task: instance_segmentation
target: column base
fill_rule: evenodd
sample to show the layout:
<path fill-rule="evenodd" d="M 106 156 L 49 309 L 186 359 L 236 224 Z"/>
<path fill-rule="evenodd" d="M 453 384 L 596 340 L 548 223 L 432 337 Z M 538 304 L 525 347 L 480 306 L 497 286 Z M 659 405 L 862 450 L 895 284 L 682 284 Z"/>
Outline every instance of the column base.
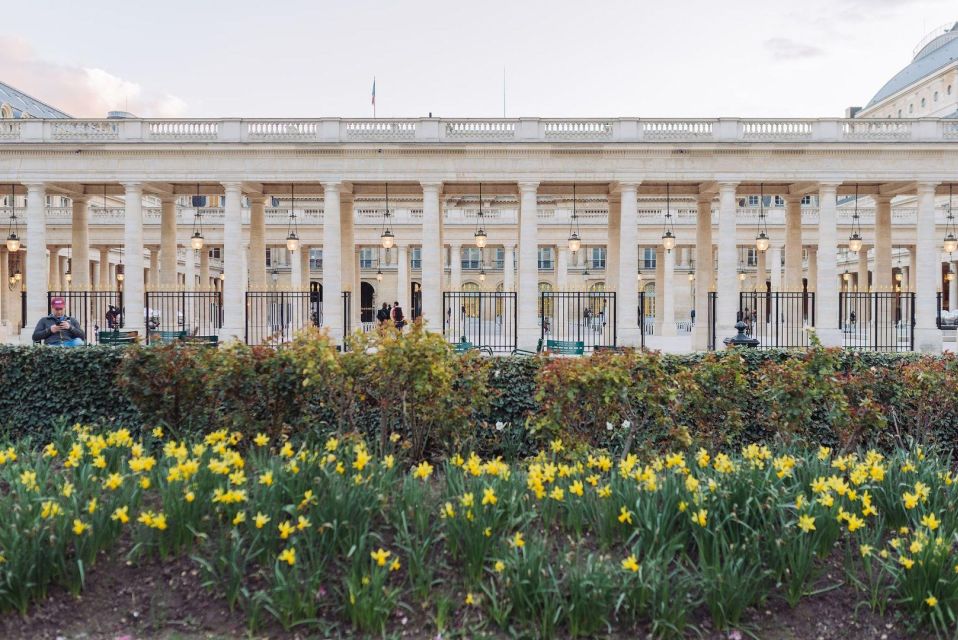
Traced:
<path fill-rule="evenodd" d="M 692 331 L 692 349 L 695 351 L 706 351 L 708 348 L 708 332 L 709 328 L 707 323 L 697 322 Z"/>
<path fill-rule="evenodd" d="M 637 348 L 641 347 L 641 333 L 638 327 L 618 327 L 616 330 L 616 340 L 617 346 L 626 347 L 632 347 Z"/>
<path fill-rule="evenodd" d="M 915 342 L 914 346 L 915 350 L 924 353 L 942 354 L 943 345 L 943 338 L 942 331 L 936 328 L 915 328 L 914 332 Z"/>
<path fill-rule="evenodd" d="M 815 334 L 821 343 L 823 347 L 843 347 L 843 335 L 841 330 L 837 328 L 828 328 L 823 327 L 815 329 Z"/>
<path fill-rule="evenodd" d="M 535 327 L 519 327 L 517 335 L 518 348 L 524 350 L 531 351 L 535 351 L 538 345 L 539 340 L 541 337 L 541 328 L 537 326 Z"/>
<path fill-rule="evenodd" d="M 245 341 L 245 327 L 229 327 L 223 326 L 219 331 L 219 342 L 222 343 L 232 340 Z"/>

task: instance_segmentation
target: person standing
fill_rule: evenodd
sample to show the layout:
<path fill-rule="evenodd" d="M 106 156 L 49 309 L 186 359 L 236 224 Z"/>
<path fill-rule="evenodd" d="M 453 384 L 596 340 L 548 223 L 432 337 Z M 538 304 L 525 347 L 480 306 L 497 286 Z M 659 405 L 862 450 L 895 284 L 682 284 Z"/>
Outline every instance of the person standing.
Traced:
<path fill-rule="evenodd" d="M 388 303 L 383 302 L 381 309 L 377 312 L 376 317 L 377 320 L 380 325 L 384 325 L 390 318 L 390 311 Z"/>
<path fill-rule="evenodd" d="M 40 319 L 33 333 L 32 338 L 34 342 L 42 342 L 51 346 L 58 346 L 71 347 L 84 345 L 86 336 L 76 320 L 65 313 L 65 300 L 59 296 L 51 299 L 51 314 Z"/>
<path fill-rule="evenodd" d="M 395 301 L 392 308 L 391 314 L 391 318 L 393 322 L 397 329 L 402 330 L 406 323 L 404 319 L 404 315 L 398 301 Z"/>

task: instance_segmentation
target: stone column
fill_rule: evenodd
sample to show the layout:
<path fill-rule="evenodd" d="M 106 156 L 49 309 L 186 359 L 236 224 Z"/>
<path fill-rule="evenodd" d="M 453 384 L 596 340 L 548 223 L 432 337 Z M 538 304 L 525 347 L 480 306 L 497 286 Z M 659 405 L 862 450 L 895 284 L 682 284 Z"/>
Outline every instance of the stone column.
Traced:
<path fill-rule="evenodd" d="M 10 291 L 8 279 L 10 274 L 9 269 L 9 253 L 4 245 L 0 243 L 0 325 L 4 322 L 9 322 L 11 316 L 10 312 L 10 308 L 14 301 L 16 291 Z"/>
<path fill-rule="evenodd" d="M 421 252 L 422 312 L 424 321 L 431 331 L 441 331 L 443 325 L 442 318 L 442 284 L 444 269 L 442 262 L 442 222 L 439 198 L 442 184 L 438 182 L 422 182 L 423 196 L 422 241 Z"/>
<path fill-rule="evenodd" d="M 125 183 L 125 225 L 124 240 L 125 276 L 123 284 L 123 299 L 125 310 L 125 329 L 139 332 L 145 338 L 145 303 L 143 274 L 144 262 L 142 199 L 142 183 Z"/>
<path fill-rule="evenodd" d="M 755 279 L 755 290 L 762 293 L 766 292 L 766 283 L 768 279 L 767 258 L 768 251 L 757 251 L 757 263 Z"/>
<path fill-rule="evenodd" d="M 503 290 L 511 292 L 515 290 L 515 273 L 514 269 L 515 257 L 515 245 L 510 242 L 504 246 L 503 279 Z"/>
<path fill-rule="evenodd" d="M 361 290 L 356 284 L 358 276 L 358 263 L 355 253 L 356 252 L 354 226 L 353 198 L 352 194 L 340 191 L 341 262 L 342 276 L 341 284 L 343 291 L 350 291 L 350 318 L 344 318 L 344 325 L 348 324 L 354 331 L 358 326 L 356 320 L 358 313 L 361 313 Z"/>
<path fill-rule="evenodd" d="M 150 253 L 149 274 L 148 283 L 150 288 L 156 288 L 161 282 L 165 282 L 165 278 L 159 277 L 160 259 L 160 249 L 154 245 L 149 246 Z M 166 262 L 165 256 L 163 262 Z M 175 251 L 174 253 L 174 260 L 175 258 Z"/>
<path fill-rule="evenodd" d="M 196 281 L 196 256 L 194 250 L 191 248 L 187 248 L 185 254 L 185 270 L 184 281 L 185 289 L 189 291 L 195 290 L 197 286 Z"/>
<path fill-rule="evenodd" d="M 858 291 L 863 293 L 870 291 L 871 287 L 869 280 L 868 257 L 868 253 L 869 249 L 868 245 L 863 245 L 859 253 L 859 259 L 857 279 L 857 283 Z"/>
<path fill-rule="evenodd" d="M 785 254 L 785 291 L 796 292 L 802 292 L 802 251 L 801 204 L 802 196 L 794 195 L 786 195 L 786 231 Z"/>
<path fill-rule="evenodd" d="M 518 348 L 534 350 L 541 334 L 537 321 L 538 273 L 538 259 L 537 182 L 520 182 L 518 185 L 520 192 L 519 257 L 518 297 Z"/>
<path fill-rule="evenodd" d="M 172 195 L 166 195 L 161 198 L 161 217 L 160 242 L 161 260 L 159 266 L 160 270 L 159 279 L 157 279 L 156 265 L 153 256 L 154 252 L 151 247 L 151 282 L 154 286 L 158 284 L 164 287 L 171 288 L 178 285 L 177 272 L 177 222 L 176 197 Z"/>
<path fill-rule="evenodd" d="M 201 290 L 209 290 L 213 288 L 213 283 L 211 282 L 210 263 L 210 251 L 211 247 L 207 244 L 200 252 L 200 286 Z"/>
<path fill-rule="evenodd" d="M 110 279 L 109 258 L 110 247 L 101 246 L 99 249 L 99 288 L 103 291 L 113 290 L 115 288 Z"/>
<path fill-rule="evenodd" d="M 61 291 L 59 255 L 59 246 L 52 245 L 48 247 L 48 261 L 47 259 L 48 274 L 47 289 L 50 291 Z"/>
<path fill-rule="evenodd" d="M 394 299 L 386 301 L 392 303 L 398 301 L 406 316 L 412 318 L 411 297 L 411 291 L 409 275 L 409 263 L 408 250 L 406 245 L 397 245 L 397 288 Z"/>
<path fill-rule="evenodd" d="M 242 339 L 245 333 L 245 303 L 246 279 L 243 273 L 243 258 L 242 253 L 244 244 L 242 218 L 242 199 L 241 182 L 224 182 L 225 196 L 224 219 L 223 267 L 224 279 L 222 287 L 223 297 L 223 325 L 220 331 L 220 340 Z"/>
<path fill-rule="evenodd" d="M 949 269 L 953 276 L 952 280 L 948 283 L 949 289 L 949 309 L 953 312 L 958 311 L 958 274 L 958 263 L 954 262 L 949 262 Z"/>
<path fill-rule="evenodd" d="M 712 194 L 698 194 L 697 201 L 696 236 L 695 255 L 695 298 L 693 307 L 696 315 L 693 333 L 693 350 L 703 350 L 707 348 L 709 334 L 708 317 L 708 295 L 712 288 L 713 275 L 712 216 L 711 211 L 713 198 Z"/>
<path fill-rule="evenodd" d="M 250 255 L 249 259 L 250 281 L 250 289 L 256 291 L 267 291 L 267 277 L 265 263 L 266 254 L 265 235 L 265 205 L 266 197 L 262 195 L 252 195 L 250 199 Z"/>
<path fill-rule="evenodd" d="M 916 249 L 915 245 L 909 246 L 910 258 L 908 277 L 908 291 L 915 292 L 917 283 L 916 277 L 917 273 L 916 256 Z"/>
<path fill-rule="evenodd" d="M 638 262 L 637 195 L 637 183 L 620 183 L 618 201 L 616 205 L 620 211 L 619 240 L 616 259 L 618 268 L 616 292 L 617 300 L 616 305 L 617 339 L 624 346 L 641 346 L 640 324 L 643 320 L 641 312 L 638 308 L 637 274 Z M 610 199 L 610 208 L 614 201 Z"/>
<path fill-rule="evenodd" d="M 621 193 L 611 193 L 608 197 L 608 241 L 606 247 L 606 268 L 605 272 L 606 290 L 617 291 L 617 323 L 620 329 L 627 329 L 629 316 L 622 313 L 625 309 L 619 285 L 622 281 L 620 271 L 620 253 L 622 242 L 622 204 L 624 199 Z M 618 332 L 617 338 L 625 345 L 632 346 L 627 337 Z M 630 338 L 634 341 L 634 335 Z"/>
<path fill-rule="evenodd" d="M 738 260 L 736 240 L 736 183 L 720 183 L 718 259 L 716 314 L 716 339 L 719 343 L 727 337 L 735 335 L 734 328 L 738 303 L 738 289 L 737 266 Z"/>
<path fill-rule="evenodd" d="M 341 185 L 337 182 L 328 182 L 323 184 L 324 191 L 323 246 L 323 324 L 331 339 L 337 344 L 341 344 L 344 328 L 344 312 L 342 299 L 344 270 L 342 247 Z"/>
<path fill-rule="evenodd" d="M 810 246 L 806 248 L 808 259 L 807 286 L 808 292 L 815 292 L 817 289 L 817 248 Z"/>
<path fill-rule="evenodd" d="M 660 244 L 655 247 L 656 253 L 655 292 L 655 299 L 654 314 L 655 322 L 654 331 L 655 335 L 662 335 L 662 327 L 664 316 L 665 262 L 665 250 Z"/>
<path fill-rule="evenodd" d="M 769 270 L 769 278 L 771 286 L 771 291 L 776 292 L 782 291 L 781 265 L 782 261 L 782 247 L 779 243 L 772 241 L 769 248 L 767 262 Z"/>
<path fill-rule="evenodd" d="M 301 291 L 303 288 L 303 274 L 298 262 L 298 256 L 297 252 L 289 252 L 290 284 L 291 289 L 294 291 Z M 302 243 L 300 248 L 302 249 Z"/>
<path fill-rule="evenodd" d="M 301 273 L 301 285 L 305 291 L 309 291 L 311 284 L 310 253 L 310 246 L 301 244 L 299 256 L 299 266 Z"/>
<path fill-rule="evenodd" d="M 939 250 L 936 246 L 935 199 L 935 183 L 919 183 L 917 187 L 918 202 L 917 219 L 916 267 L 917 283 L 915 294 L 915 349 L 922 352 L 933 353 L 942 353 L 942 332 L 936 327 L 937 313 L 936 296 L 940 275 Z"/>
<path fill-rule="evenodd" d="M 839 325 L 839 285 L 837 269 L 837 256 L 838 252 L 837 237 L 836 204 L 837 183 L 821 183 L 819 190 L 819 241 L 814 261 L 809 257 L 810 270 L 813 263 L 817 266 L 815 284 L 816 332 L 823 345 L 838 347 L 842 345 L 842 336 Z M 809 283 L 813 282 L 810 274 Z"/>
<path fill-rule="evenodd" d="M 71 254 L 73 262 L 72 275 L 72 286 L 77 289 L 87 290 L 91 284 L 90 278 L 89 238 L 88 223 L 88 196 L 75 196 L 72 201 L 72 221 Z"/>
<path fill-rule="evenodd" d="M 567 246 L 559 244 L 556 248 L 557 252 L 556 269 L 556 291 L 568 291 L 568 264 L 569 252 Z M 511 286 L 511 277 L 510 284 Z"/>
<path fill-rule="evenodd" d="M 670 251 L 663 251 L 664 260 L 663 275 L 664 284 L 662 298 L 662 309 L 661 314 L 656 314 L 661 316 L 660 327 L 656 334 L 665 337 L 672 337 L 676 335 L 675 311 L 675 294 L 674 273 L 676 250 Z"/>
<path fill-rule="evenodd" d="M 887 196 L 875 196 L 875 231 L 876 235 L 875 246 L 875 259 L 873 281 L 873 289 L 882 292 L 891 292 L 894 285 L 892 274 L 892 243 L 891 220 L 891 198 Z"/>
<path fill-rule="evenodd" d="M 454 292 L 462 291 L 462 262 L 461 245 L 454 243 L 450 245 L 450 271 L 451 275 L 450 280 L 449 289 Z"/>

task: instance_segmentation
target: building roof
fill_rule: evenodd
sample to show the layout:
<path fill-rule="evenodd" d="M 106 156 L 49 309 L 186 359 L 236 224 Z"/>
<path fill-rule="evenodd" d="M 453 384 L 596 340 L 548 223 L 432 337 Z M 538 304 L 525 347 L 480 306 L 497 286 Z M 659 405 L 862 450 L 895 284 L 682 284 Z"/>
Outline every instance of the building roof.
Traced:
<path fill-rule="evenodd" d="M 865 108 L 868 109 L 925 77 L 958 59 L 958 21 L 919 48 L 911 63 L 894 76 L 878 91 Z"/>
<path fill-rule="evenodd" d="M 0 81 L 0 104 L 8 104 L 12 109 L 15 118 L 29 117 L 36 118 L 72 118 L 69 115 Z"/>

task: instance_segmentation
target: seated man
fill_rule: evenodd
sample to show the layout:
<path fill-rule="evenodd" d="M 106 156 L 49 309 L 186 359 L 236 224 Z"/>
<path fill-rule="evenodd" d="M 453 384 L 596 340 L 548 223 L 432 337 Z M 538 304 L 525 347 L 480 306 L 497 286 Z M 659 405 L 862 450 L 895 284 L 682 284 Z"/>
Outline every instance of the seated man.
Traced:
<path fill-rule="evenodd" d="M 32 337 L 34 342 L 42 342 L 51 346 L 63 346 L 70 347 L 83 345 L 86 336 L 76 319 L 64 314 L 65 304 L 65 299 L 56 297 L 51 300 L 52 312 L 39 320 Z"/>

